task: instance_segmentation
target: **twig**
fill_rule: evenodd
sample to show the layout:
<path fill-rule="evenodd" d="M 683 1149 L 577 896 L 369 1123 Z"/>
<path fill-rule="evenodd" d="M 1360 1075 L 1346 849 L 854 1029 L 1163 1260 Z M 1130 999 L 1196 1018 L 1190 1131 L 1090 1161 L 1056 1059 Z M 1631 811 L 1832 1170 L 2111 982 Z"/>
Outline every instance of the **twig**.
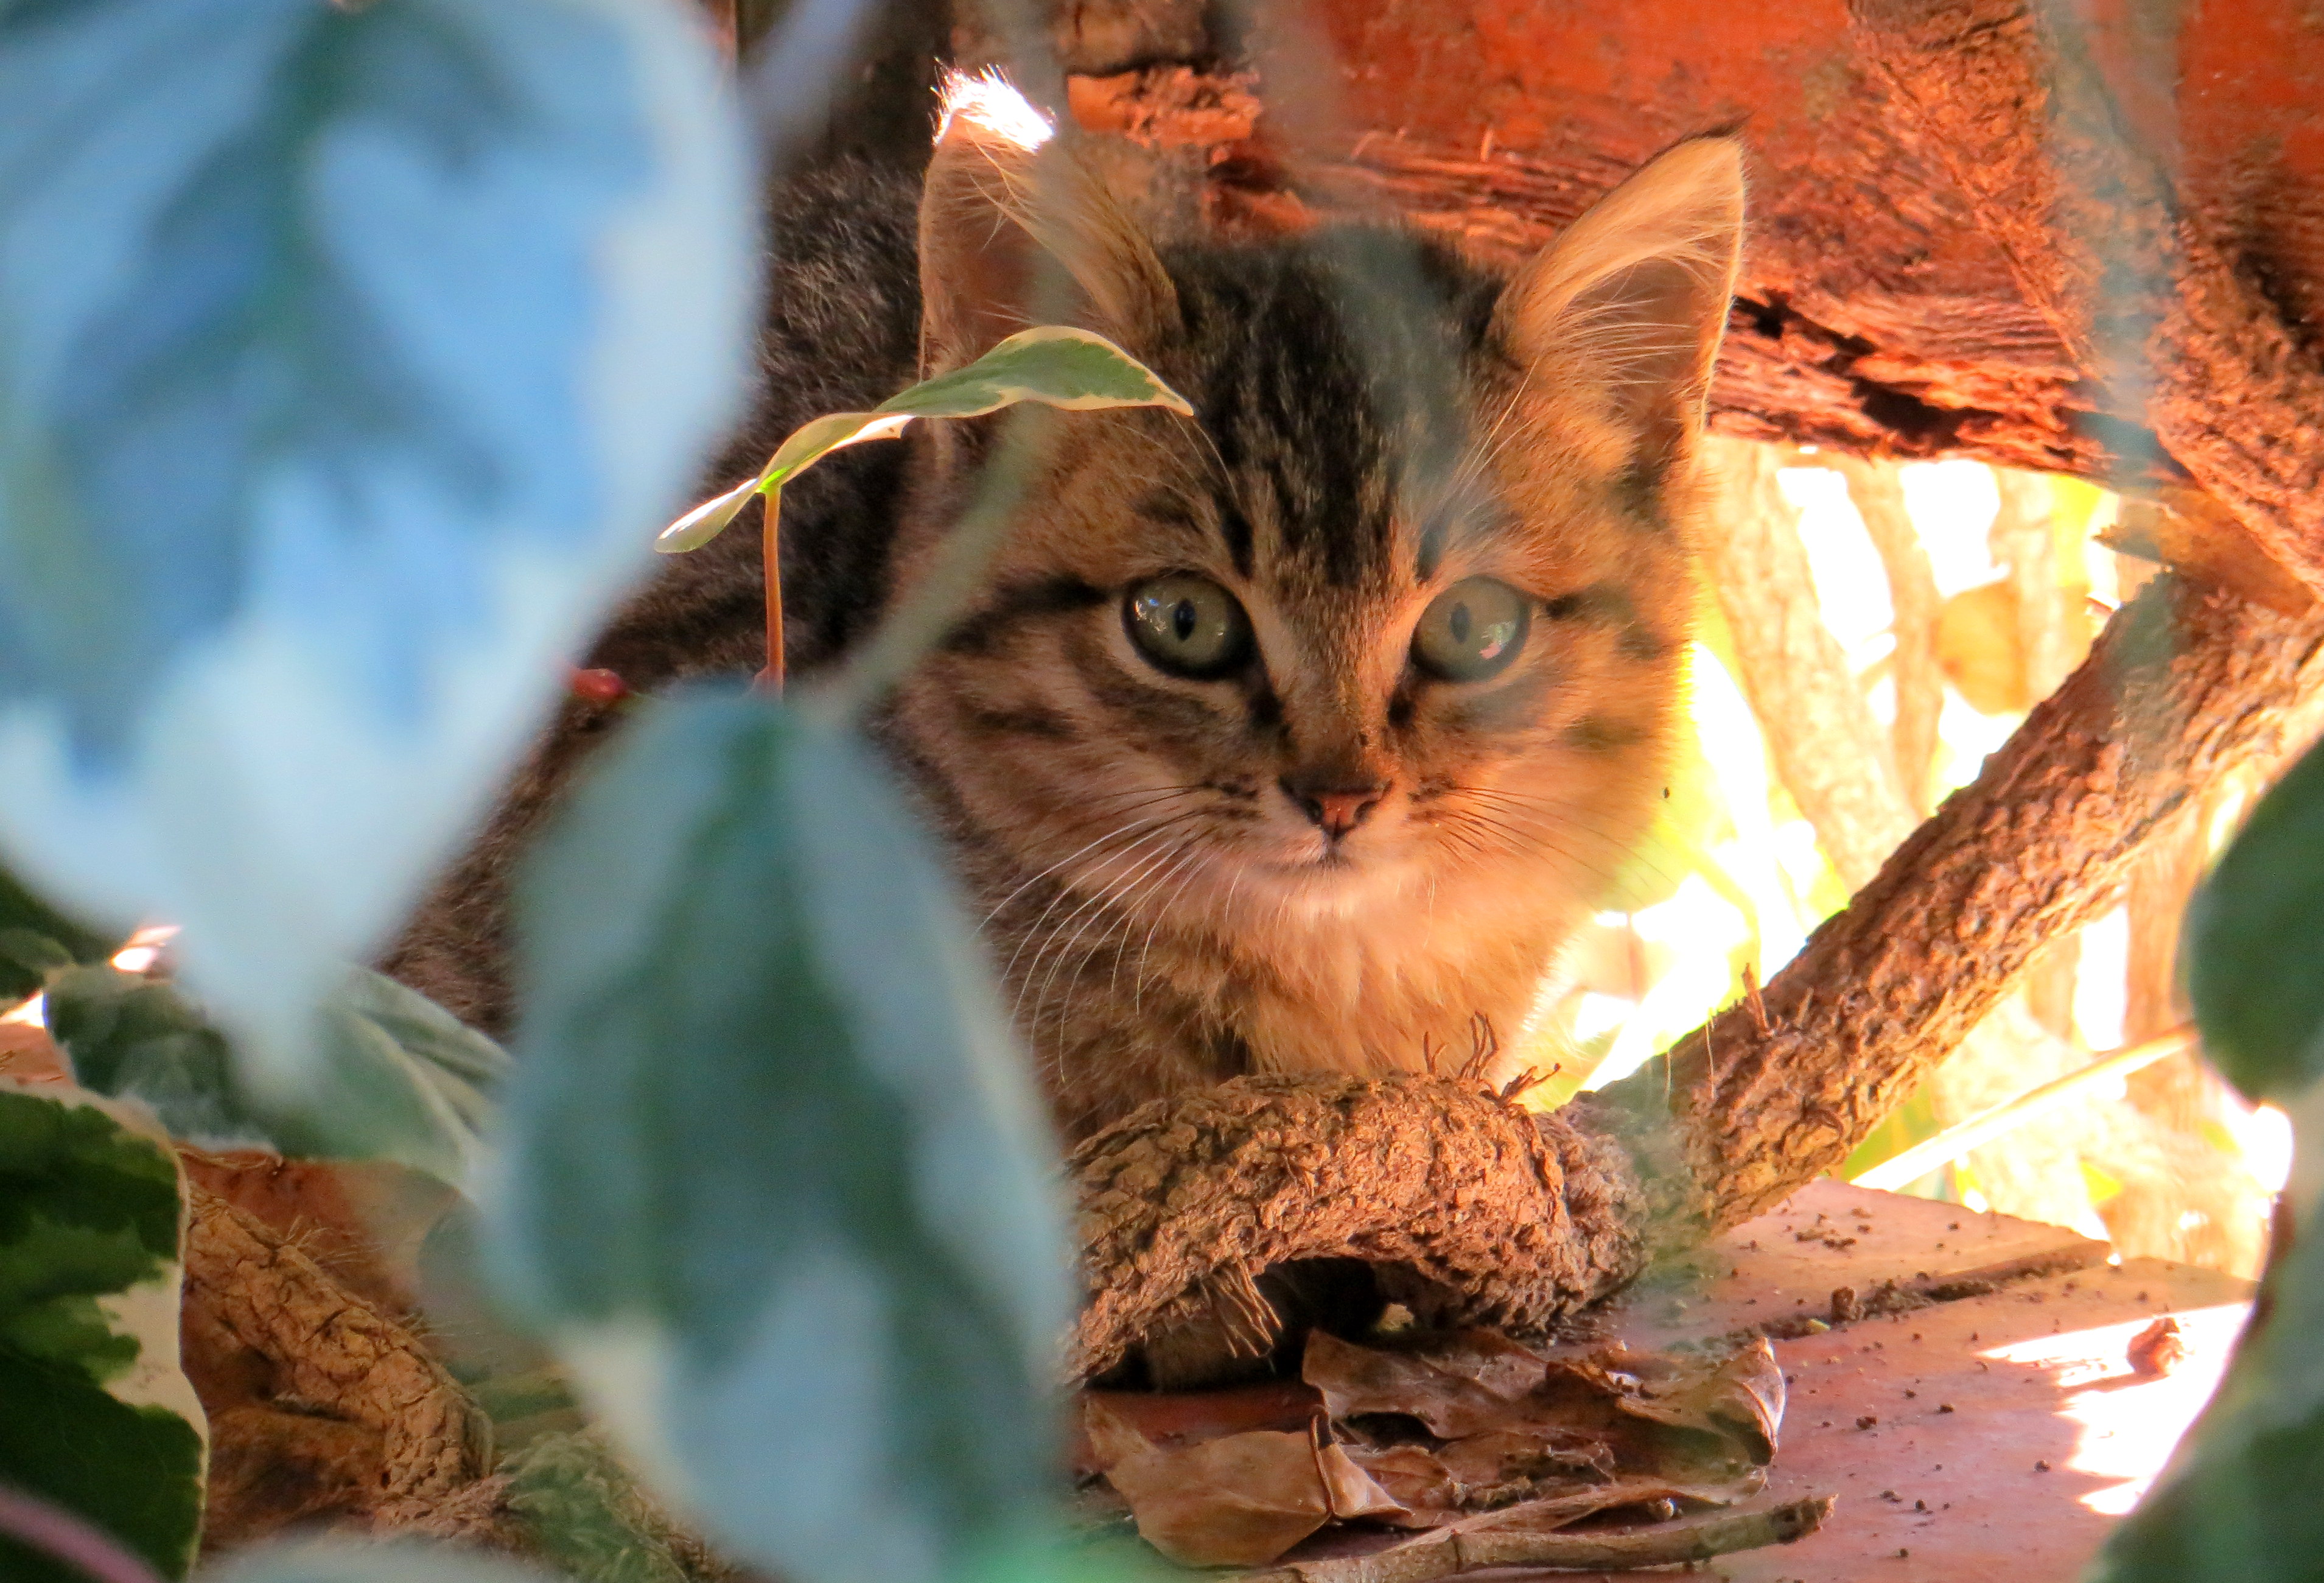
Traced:
<path fill-rule="evenodd" d="M 39 1553 L 51 1557 L 99 1583 L 162 1583 L 158 1574 L 143 1560 L 104 1532 L 71 1512 L 23 1490 L 0 1484 L 0 1532 Z"/>
<path fill-rule="evenodd" d="M 1563 1070 L 1562 1063 L 1555 1063 L 1545 1072 L 1529 1065 L 1500 1088 L 1498 1097 L 1504 1105 L 1511 1103 L 1526 1093 L 1545 1082 Z"/>
<path fill-rule="evenodd" d="M 1582 1570 L 1626 1570 L 1676 1565 L 1794 1541 L 1818 1528 L 1835 1504 L 1835 1497 L 1821 1495 L 1757 1512 L 1720 1513 L 1628 1531 L 1543 1533 L 1447 1529 L 1371 1555 L 1324 1559 L 1244 1575 L 1239 1583 L 1423 1583 L 1471 1571 L 1517 1567 Z"/>
<path fill-rule="evenodd" d="M 1756 967 L 1747 962 L 1742 970 L 1748 1006 L 1757 1032 L 1763 1037 L 1771 1032 L 1772 1028 Z M 1709 1031 L 1706 1025 L 1705 1033 L 1708 1041 Z"/>
<path fill-rule="evenodd" d="M 1994 1106 L 1889 1158 L 1853 1179 L 1855 1185 L 1887 1191 L 1903 1187 L 1993 1139 L 2076 1098 L 2095 1084 L 2125 1076 L 2193 1046 L 2197 1036 L 2192 1026 L 2182 1026 L 2154 1038 L 2132 1044 Z"/>

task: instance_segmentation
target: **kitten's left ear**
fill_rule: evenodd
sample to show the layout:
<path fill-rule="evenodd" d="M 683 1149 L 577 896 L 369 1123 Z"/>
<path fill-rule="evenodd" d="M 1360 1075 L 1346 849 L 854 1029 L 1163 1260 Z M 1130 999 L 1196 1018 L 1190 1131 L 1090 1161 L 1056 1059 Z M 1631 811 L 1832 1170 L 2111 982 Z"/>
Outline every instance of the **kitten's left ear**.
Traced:
<path fill-rule="evenodd" d="M 1729 136 L 1706 136 L 1678 144 L 1648 163 L 1582 216 L 1563 235 L 1520 271 L 1504 295 L 1496 319 L 1501 341 L 1533 379 L 1554 381 L 1560 392 L 1594 394 L 1603 415 L 1638 435 L 1637 460 L 1656 472 L 1683 453 L 1702 424 L 1703 404 L 1738 273 L 1745 203 L 1741 143 Z"/>
<path fill-rule="evenodd" d="M 1055 137 L 1040 114 L 998 77 L 952 77 L 945 84 L 945 117 L 926 176 L 919 218 L 919 258 L 923 303 L 922 373 L 924 378 L 972 362 L 1008 335 L 1041 322 L 1071 322 L 1109 336 L 1135 355 L 1149 356 L 1178 323 L 1176 292 L 1152 245 L 1090 168 Z"/>

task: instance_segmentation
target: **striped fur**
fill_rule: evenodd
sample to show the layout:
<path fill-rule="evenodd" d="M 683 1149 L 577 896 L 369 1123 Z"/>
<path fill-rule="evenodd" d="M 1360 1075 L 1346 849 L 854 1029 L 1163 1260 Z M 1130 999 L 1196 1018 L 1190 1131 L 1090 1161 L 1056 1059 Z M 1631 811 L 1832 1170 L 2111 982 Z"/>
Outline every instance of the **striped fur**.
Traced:
<path fill-rule="evenodd" d="M 980 145 L 953 152 L 972 177 L 952 179 L 940 144 L 922 217 L 924 346 L 935 368 L 963 361 L 1029 316 L 1035 236 L 1064 264 L 1047 301 L 1130 345 L 1194 404 L 1194 423 L 1157 411 L 1078 414 L 1051 423 L 1015 527 L 984 595 L 899 689 L 880 728 L 957 857 L 1028 1044 L 1066 1132 L 1083 1135 L 1146 1099 L 1246 1073 L 1412 1070 L 1444 1051 L 1465 1058 L 1482 1027 L 1509 1051 L 1525 1044 L 1561 949 L 1644 830 L 1664 784 L 1691 597 L 1685 551 L 1702 395 L 1733 273 L 1742 194 L 1733 144 L 1707 139 L 1666 154 L 1510 282 L 1399 231 L 1351 227 L 1267 244 L 1149 245 L 1053 149 L 1038 156 Z M 1239 598 L 1257 636 L 1249 662 L 1214 680 L 1170 676 L 1140 656 L 1123 618 L 1127 590 L 1168 572 L 1198 572 Z M 1510 667 L 1481 683 L 1435 680 L 1412 661 L 1414 624 L 1438 591 L 1480 575 L 1506 582 L 1531 601 L 1531 635 Z M 897 588 L 906 594 L 973 493 L 1000 419 L 919 441 L 912 509 L 896 543 Z M 1296 787 L 1342 782 L 1386 787 L 1372 815 L 1335 840 L 1302 809 Z M 1062 168 L 1076 225 L 1043 223 L 1041 187 Z"/>

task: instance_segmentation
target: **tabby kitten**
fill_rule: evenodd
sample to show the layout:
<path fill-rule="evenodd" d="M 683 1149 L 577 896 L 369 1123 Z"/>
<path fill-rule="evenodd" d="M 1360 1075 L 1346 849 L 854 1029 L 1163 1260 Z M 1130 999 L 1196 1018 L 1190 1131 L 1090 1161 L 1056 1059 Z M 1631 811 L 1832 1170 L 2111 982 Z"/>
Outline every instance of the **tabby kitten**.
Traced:
<path fill-rule="evenodd" d="M 878 726 L 954 852 L 1062 1128 L 1082 1137 L 1144 1101 L 1249 1073 L 1387 1073 L 1469 1054 L 1481 1028 L 1512 1049 L 1525 1041 L 1560 950 L 1651 818 L 1676 716 L 1702 405 L 1736 273 L 1744 199 L 1738 144 L 1721 137 L 1683 143 L 1645 167 L 1507 281 L 1401 230 L 1347 226 L 1270 243 L 1154 245 L 1056 143 L 1039 153 L 972 93 L 941 133 L 919 208 L 922 370 L 956 368 L 1025 322 L 1062 318 L 1115 338 L 1190 400 L 1195 421 L 1157 410 L 1075 414 L 1050 421 L 989 589 L 901 686 Z M 998 446 L 999 420 L 927 427 L 891 558 L 897 588 L 908 593 Z"/>

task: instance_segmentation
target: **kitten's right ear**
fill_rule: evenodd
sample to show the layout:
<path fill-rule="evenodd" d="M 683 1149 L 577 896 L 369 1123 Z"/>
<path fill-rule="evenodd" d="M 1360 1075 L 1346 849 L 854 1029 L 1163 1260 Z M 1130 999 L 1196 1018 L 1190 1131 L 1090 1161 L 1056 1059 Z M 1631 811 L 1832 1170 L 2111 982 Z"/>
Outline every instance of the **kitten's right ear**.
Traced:
<path fill-rule="evenodd" d="M 1705 136 L 1680 143 L 1643 167 L 1586 212 L 1511 282 L 1498 312 L 1501 341 L 1530 375 L 1563 392 L 1593 396 L 1602 413 L 1637 437 L 1639 462 L 1655 471 L 1683 453 L 1701 427 L 1703 404 L 1738 271 L 1745 199 L 1741 143 L 1730 136 Z"/>
<path fill-rule="evenodd" d="M 923 307 L 921 356 L 924 378 L 970 363 L 1009 335 L 1040 322 L 1068 322 L 1107 335 L 1134 354 L 1149 354 L 1178 321 L 1176 293 L 1152 246 L 1091 171 L 1056 142 L 1040 114 L 1002 81 L 988 77 L 954 77 L 944 87 L 944 120 L 927 176 L 919 215 L 919 256 Z"/>

